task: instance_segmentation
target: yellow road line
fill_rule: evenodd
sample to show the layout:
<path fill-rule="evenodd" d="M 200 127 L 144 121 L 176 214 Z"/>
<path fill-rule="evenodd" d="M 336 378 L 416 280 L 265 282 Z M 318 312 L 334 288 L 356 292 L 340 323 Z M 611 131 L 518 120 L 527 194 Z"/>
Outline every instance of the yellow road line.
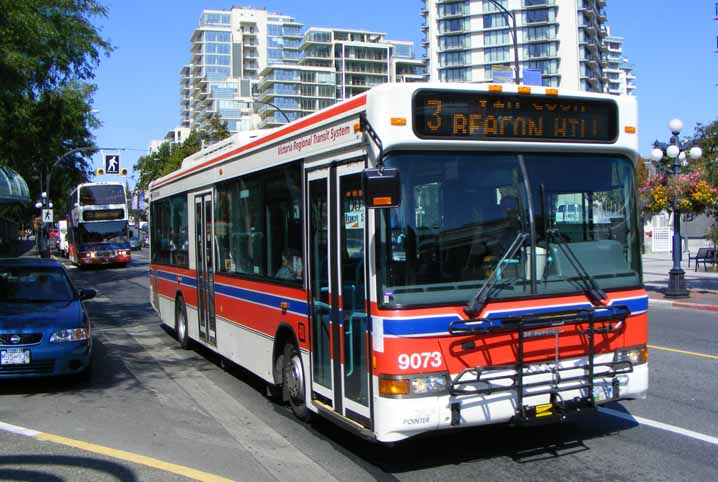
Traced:
<path fill-rule="evenodd" d="M 718 355 L 713 355 L 683 350 L 673 348 L 654 345 L 648 345 L 648 348 L 653 349 L 666 351 L 683 354 L 705 358 L 716 360 L 718 360 Z"/>
<path fill-rule="evenodd" d="M 143 465 L 190 478 L 198 481 L 209 482 L 232 482 L 231 480 L 220 476 L 183 466 L 162 461 L 154 458 L 116 449 L 46 433 L 41 433 L 33 437 L 40 440 L 52 442 L 123 460 Z"/>

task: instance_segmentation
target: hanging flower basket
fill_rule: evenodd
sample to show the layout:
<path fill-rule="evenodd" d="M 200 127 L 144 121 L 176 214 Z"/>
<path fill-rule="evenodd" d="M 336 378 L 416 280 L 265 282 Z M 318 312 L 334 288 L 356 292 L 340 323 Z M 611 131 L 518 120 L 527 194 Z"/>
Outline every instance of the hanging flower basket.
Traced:
<path fill-rule="evenodd" d="M 639 191 L 642 213 L 648 217 L 664 211 L 673 211 L 673 197 L 677 196 L 679 212 L 686 214 L 700 214 L 718 204 L 718 189 L 708 183 L 705 175 L 701 170 L 676 176 L 668 176 L 661 174 L 649 177 Z"/>

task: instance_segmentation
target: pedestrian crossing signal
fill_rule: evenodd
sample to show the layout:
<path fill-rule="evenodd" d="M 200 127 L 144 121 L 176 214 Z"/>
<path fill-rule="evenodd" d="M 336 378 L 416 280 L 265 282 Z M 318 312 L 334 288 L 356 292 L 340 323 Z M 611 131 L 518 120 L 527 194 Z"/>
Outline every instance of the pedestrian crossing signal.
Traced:
<path fill-rule="evenodd" d="M 120 171 L 119 170 L 121 176 L 126 176 L 128 172 L 129 171 L 125 168 L 121 168 Z"/>
<path fill-rule="evenodd" d="M 96 172 L 96 175 L 101 176 L 105 174 L 105 170 L 102 168 L 97 168 L 95 172 Z"/>

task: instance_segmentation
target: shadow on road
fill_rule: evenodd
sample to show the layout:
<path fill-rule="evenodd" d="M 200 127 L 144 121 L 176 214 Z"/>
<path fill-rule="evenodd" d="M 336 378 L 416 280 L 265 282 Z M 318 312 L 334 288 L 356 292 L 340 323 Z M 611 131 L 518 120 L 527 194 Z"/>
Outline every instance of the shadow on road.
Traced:
<path fill-rule="evenodd" d="M 45 455 L 12 455 L 10 456 L 0 456 L 0 480 L 7 481 L 34 481 L 43 482 L 68 481 L 73 479 L 56 475 L 58 467 L 68 468 L 69 472 L 77 474 L 78 470 L 84 472 L 91 471 L 103 476 L 104 481 L 108 475 L 121 482 L 135 482 L 139 480 L 135 472 L 127 467 L 114 462 L 92 457 Z M 8 465 L 13 468 L 3 468 Z"/>

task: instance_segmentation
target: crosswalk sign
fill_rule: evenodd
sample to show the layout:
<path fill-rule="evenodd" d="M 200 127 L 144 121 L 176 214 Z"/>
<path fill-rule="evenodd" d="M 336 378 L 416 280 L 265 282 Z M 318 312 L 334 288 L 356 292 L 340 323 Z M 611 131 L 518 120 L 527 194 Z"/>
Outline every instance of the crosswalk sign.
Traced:
<path fill-rule="evenodd" d="M 104 155 L 105 173 L 108 174 L 120 174 L 120 160 L 119 155 L 115 154 L 113 155 Z"/>
<path fill-rule="evenodd" d="M 53 214 L 53 210 L 51 209 L 43 209 L 42 212 L 42 222 L 45 223 L 51 223 L 54 221 Z"/>

